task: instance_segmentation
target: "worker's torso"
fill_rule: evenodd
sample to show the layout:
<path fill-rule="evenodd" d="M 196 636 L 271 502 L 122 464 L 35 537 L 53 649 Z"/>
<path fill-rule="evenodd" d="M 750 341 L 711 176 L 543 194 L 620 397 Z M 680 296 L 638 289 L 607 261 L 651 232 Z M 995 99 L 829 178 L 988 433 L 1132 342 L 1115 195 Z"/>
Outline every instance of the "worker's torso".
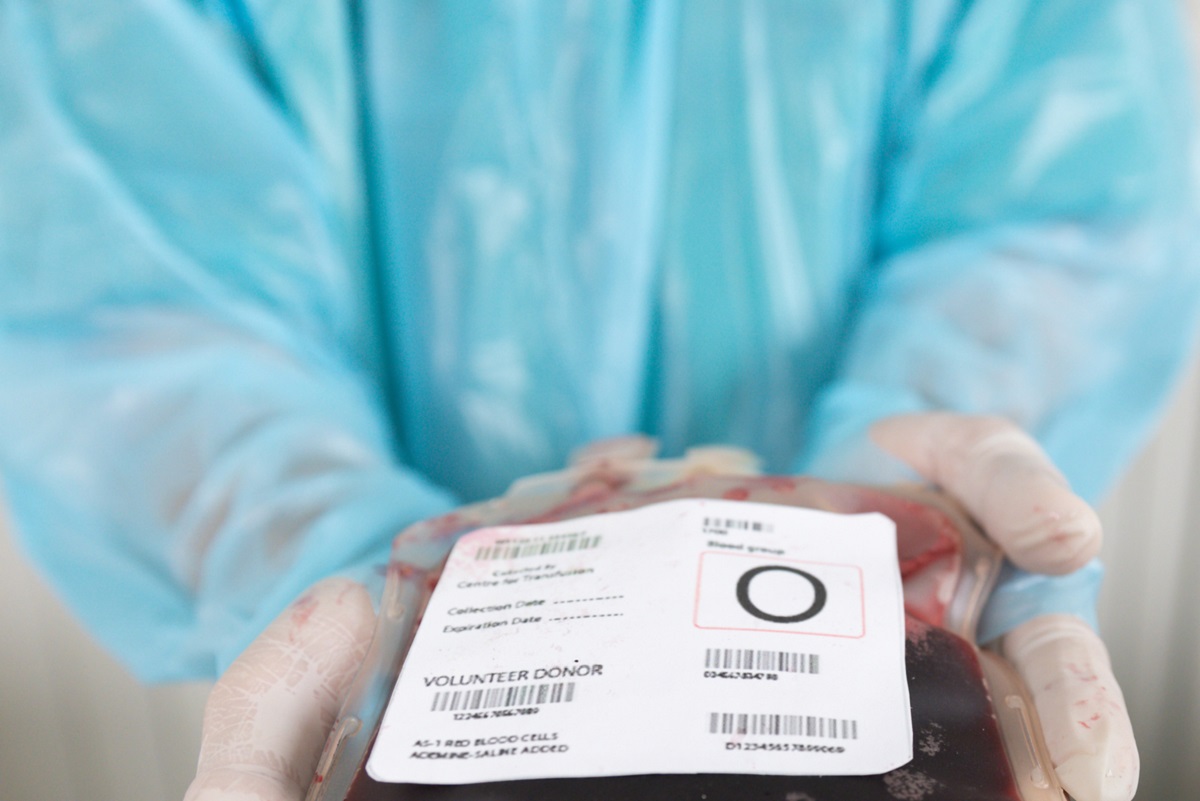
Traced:
<path fill-rule="evenodd" d="M 803 443 L 806 412 L 834 366 L 858 285 L 870 258 L 881 119 L 895 32 L 890 4 L 852 2 L 516 3 L 364 1 L 348 22 L 360 66 L 354 81 L 366 122 L 359 145 L 367 152 L 378 271 L 362 295 L 375 297 L 379 381 L 388 382 L 406 457 L 430 477 L 470 498 L 496 493 L 514 476 L 555 467 L 580 442 L 639 429 L 660 436 L 668 453 L 697 442 L 729 442 L 753 447 L 776 469 L 787 469 Z"/>

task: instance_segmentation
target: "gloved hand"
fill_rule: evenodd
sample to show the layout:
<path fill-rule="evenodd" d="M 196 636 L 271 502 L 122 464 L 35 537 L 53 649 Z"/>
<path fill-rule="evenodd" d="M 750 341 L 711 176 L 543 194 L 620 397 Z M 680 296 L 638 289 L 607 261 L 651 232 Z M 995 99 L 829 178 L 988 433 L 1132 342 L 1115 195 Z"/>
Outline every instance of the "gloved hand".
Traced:
<path fill-rule="evenodd" d="M 373 613 L 364 589 L 344 580 L 328 580 L 315 586 L 273 623 L 231 667 L 215 686 L 206 711 L 198 773 L 184 801 L 301 801 L 344 692 L 369 642 Z M 1018 565 L 1035 572 L 1064 573 L 1080 567 L 1098 552 L 1102 530 L 1095 512 L 1072 492 L 1035 442 L 1006 421 L 949 414 L 926 414 L 889 418 L 871 431 L 877 443 L 957 499 Z M 1071 616 L 1051 615 L 1033 619 L 1003 637 L 1003 649 L 1031 689 L 1061 783 L 1079 801 L 1129 801 L 1137 785 L 1138 759 L 1131 726 L 1103 644 L 1085 623 Z"/>
<path fill-rule="evenodd" d="M 1017 566 L 1036 573 L 1062 574 L 1080 568 L 1100 551 L 1101 524 L 1094 510 L 1070 491 L 1066 481 L 1033 439 L 1005 420 L 943 413 L 896 416 L 874 425 L 871 434 L 876 443 L 958 500 Z M 1026 622 L 1004 636 L 1000 648 L 1017 669 L 1032 694 L 1060 784 L 1078 801 L 1129 801 L 1137 789 L 1139 758 L 1128 713 L 1102 640 L 1081 619 L 1068 615 L 1042 615 Z"/>
<path fill-rule="evenodd" d="M 214 687 L 206 706 L 197 774 L 185 796 L 185 801 L 299 801 L 304 797 L 323 746 L 340 706 L 341 700 L 364 657 L 374 625 L 374 611 L 366 589 L 351 580 L 333 578 L 314 585 L 278 617 L 227 670 Z"/>

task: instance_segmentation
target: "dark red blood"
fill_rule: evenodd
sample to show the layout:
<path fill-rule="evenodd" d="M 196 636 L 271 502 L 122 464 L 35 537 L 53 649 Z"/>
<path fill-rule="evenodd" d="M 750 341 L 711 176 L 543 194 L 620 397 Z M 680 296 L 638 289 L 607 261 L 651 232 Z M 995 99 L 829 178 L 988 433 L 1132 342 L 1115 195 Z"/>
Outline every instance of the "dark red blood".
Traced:
<path fill-rule="evenodd" d="M 293 604 L 291 614 L 291 622 L 298 628 L 304 627 L 316 609 L 317 605 L 317 601 L 310 594 L 306 594 Z"/>
<path fill-rule="evenodd" d="M 417 575 L 424 572 L 422 569 L 407 562 L 393 560 L 389 565 L 389 571 L 395 574 L 399 579 L 408 580 Z"/>
<path fill-rule="evenodd" d="M 766 476 L 763 480 L 769 488 L 776 492 L 786 493 L 795 489 L 797 485 L 797 480 L 793 478 L 774 476 Z"/>
<path fill-rule="evenodd" d="M 958 549 L 950 542 L 944 542 L 930 550 L 911 557 L 900 559 L 900 569 L 902 577 L 906 577 L 928 568 L 940 560 L 955 556 Z"/>

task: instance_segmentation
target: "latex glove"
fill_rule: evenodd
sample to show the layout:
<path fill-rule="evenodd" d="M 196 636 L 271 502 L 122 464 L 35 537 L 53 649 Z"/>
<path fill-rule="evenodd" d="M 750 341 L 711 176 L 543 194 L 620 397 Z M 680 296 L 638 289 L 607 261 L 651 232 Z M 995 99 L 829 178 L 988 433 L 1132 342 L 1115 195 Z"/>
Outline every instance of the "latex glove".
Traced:
<path fill-rule="evenodd" d="M 944 413 L 895 416 L 875 425 L 870 433 L 874 441 L 959 501 L 1016 565 L 1032 572 L 1059 574 L 1078 569 L 1098 553 L 1102 537 L 1100 521 L 1094 510 L 1070 490 L 1068 483 L 1033 439 L 1006 420 Z M 1001 647 L 1031 690 L 1060 783 L 1078 801 L 1130 801 L 1138 785 L 1139 760 L 1130 720 L 1104 644 L 1082 620 L 1069 615 L 1045 615 L 1030 620 L 1003 637 Z"/>
<path fill-rule="evenodd" d="M 365 588 L 347 579 L 327 579 L 312 587 L 279 616 L 227 670 L 214 687 L 206 706 L 197 775 L 185 795 L 185 801 L 299 801 L 304 798 L 318 759 L 347 688 L 363 658 L 373 630 L 374 611 Z"/>

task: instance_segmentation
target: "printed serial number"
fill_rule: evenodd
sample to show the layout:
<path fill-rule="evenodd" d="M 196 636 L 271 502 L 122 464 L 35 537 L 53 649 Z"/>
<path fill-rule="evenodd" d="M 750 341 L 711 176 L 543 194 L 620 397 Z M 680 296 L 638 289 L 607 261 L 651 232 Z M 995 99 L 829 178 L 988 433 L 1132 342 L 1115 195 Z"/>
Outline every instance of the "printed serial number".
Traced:
<path fill-rule="evenodd" d="M 531 715 L 539 713 L 540 709 L 536 707 L 527 707 L 529 708 L 502 709 L 487 711 L 454 713 L 452 719 L 457 721 L 464 720 L 486 719 L 518 716 L 523 715 Z"/>
<path fill-rule="evenodd" d="M 778 674 L 768 673 L 758 673 L 742 671 L 718 671 L 708 670 L 704 672 L 704 678 L 738 679 L 761 680 L 779 680 Z"/>
<path fill-rule="evenodd" d="M 797 743 L 765 743 L 729 741 L 724 744 L 727 751 L 733 750 L 746 751 L 798 752 L 821 753 L 833 753 L 837 754 L 844 753 L 846 749 L 842 746 L 833 746 Z"/>

